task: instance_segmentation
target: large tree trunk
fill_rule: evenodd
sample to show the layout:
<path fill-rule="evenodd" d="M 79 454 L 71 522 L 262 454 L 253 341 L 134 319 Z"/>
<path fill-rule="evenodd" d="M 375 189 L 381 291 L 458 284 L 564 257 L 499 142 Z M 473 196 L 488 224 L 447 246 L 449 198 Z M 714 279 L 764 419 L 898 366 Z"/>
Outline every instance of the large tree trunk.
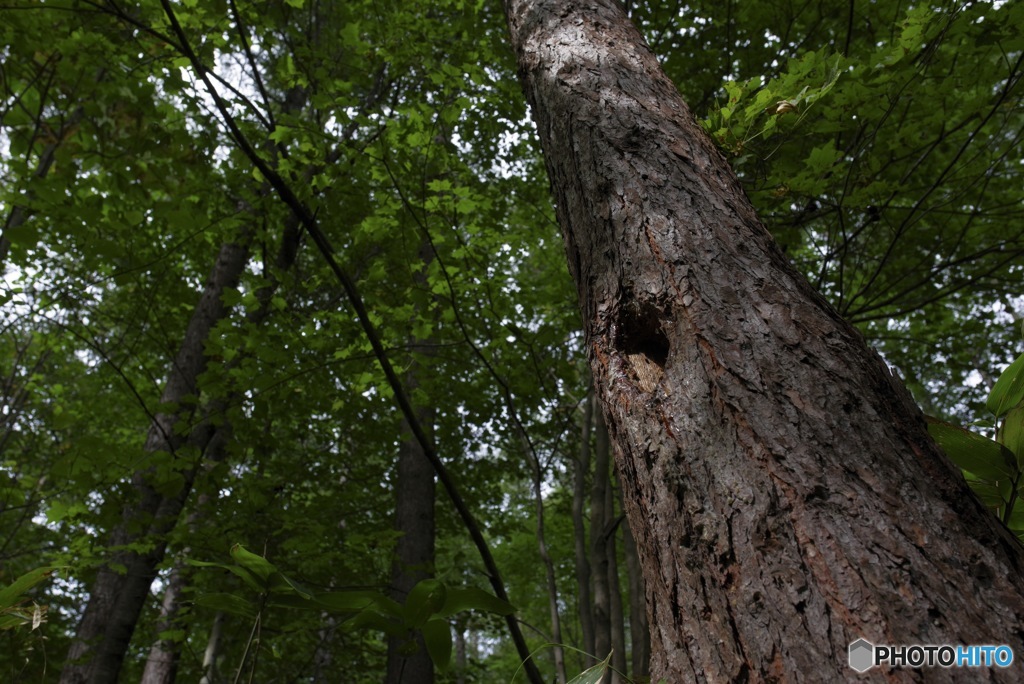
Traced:
<path fill-rule="evenodd" d="M 647 586 L 654 681 L 835 681 L 855 674 L 847 666 L 847 647 L 861 636 L 877 644 L 1004 643 L 1024 653 L 1023 559 L 1019 543 L 984 510 L 957 471 L 928 436 L 921 414 L 901 384 L 857 333 L 794 271 L 758 219 L 726 162 L 702 132 L 642 39 L 614 0 L 507 0 L 506 7 L 524 85 L 544 150 L 572 274 L 577 284 L 594 379 L 607 417 Z M 962 676 L 957 669 L 893 670 L 893 681 L 950 681 Z"/>

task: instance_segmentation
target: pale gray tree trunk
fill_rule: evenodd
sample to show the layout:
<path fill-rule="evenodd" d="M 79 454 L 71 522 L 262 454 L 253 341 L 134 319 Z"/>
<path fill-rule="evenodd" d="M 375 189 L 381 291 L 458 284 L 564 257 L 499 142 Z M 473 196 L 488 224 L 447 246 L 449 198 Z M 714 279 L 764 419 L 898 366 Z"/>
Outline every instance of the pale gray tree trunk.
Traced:
<path fill-rule="evenodd" d="M 759 221 L 729 166 L 695 121 L 638 32 L 613 0 L 505 0 L 512 39 L 544 152 L 572 276 L 577 284 L 593 378 L 607 417 L 647 588 L 654 682 L 837 681 L 853 677 L 847 665 L 847 646 L 861 636 L 875 643 L 1005 643 L 1024 654 L 1024 560 L 1019 543 L 979 504 L 959 473 L 929 437 L 921 414 L 902 385 L 856 331 L 795 271 Z M 889 681 L 955 681 L 965 675 L 956 669 L 890 671 Z M 993 678 L 999 675 L 981 670 L 971 677 Z"/>
<path fill-rule="evenodd" d="M 218 611 L 215 616 L 203 655 L 202 666 L 202 676 L 199 684 L 213 684 L 218 681 L 217 664 L 220 654 L 221 641 L 224 623 L 226 618 L 224 612 Z"/>

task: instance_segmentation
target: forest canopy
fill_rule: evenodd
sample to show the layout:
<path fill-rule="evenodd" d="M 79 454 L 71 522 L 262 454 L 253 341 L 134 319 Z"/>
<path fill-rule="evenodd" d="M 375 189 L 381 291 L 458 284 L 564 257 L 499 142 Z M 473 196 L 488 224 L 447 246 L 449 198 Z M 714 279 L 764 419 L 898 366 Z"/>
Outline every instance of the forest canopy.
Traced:
<path fill-rule="evenodd" d="M 543 164 L 498 3 L 426 2 L 7 0 L 0 3 L 0 266 L 4 274 L 0 323 L 0 588 L 0 676 L 9 681 L 68 681 L 102 642 L 108 680 L 191 681 L 378 681 L 402 662 L 434 662 L 438 682 L 526 679 L 509 627 L 517 623 L 541 673 L 564 681 L 614 651 L 616 668 L 640 680 L 647 670 L 642 581 L 587 370 L 580 319 Z M 963 423 L 985 417 L 985 398 L 999 373 L 1019 352 L 1024 234 L 1023 2 L 908 3 L 854 0 L 842 8 L 785 3 L 631 3 L 629 13 L 702 125 L 731 162 L 766 226 L 798 269 L 882 353 L 929 415 Z M 434 491 L 432 471 L 403 469 L 432 459 L 445 469 Z"/>

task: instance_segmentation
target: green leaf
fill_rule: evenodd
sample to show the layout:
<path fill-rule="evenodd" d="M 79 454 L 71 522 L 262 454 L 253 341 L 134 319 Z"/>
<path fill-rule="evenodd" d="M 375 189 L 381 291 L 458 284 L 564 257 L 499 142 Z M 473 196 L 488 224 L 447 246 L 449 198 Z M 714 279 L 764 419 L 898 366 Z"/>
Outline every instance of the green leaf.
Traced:
<path fill-rule="evenodd" d="M 41 567 L 32 570 L 20 576 L 10 585 L 0 590 L 0 611 L 6 610 L 23 600 L 25 594 L 28 590 L 37 585 L 47 578 L 59 568 L 53 567 Z"/>
<path fill-rule="evenodd" d="M 1003 420 L 1001 428 L 998 434 L 999 441 L 1016 455 L 1018 465 L 1024 460 L 1024 407 L 1019 406 L 1009 410 Z"/>
<path fill-rule="evenodd" d="M 584 671 L 568 682 L 568 684 L 599 684 L 610 669 L 611 652 L 607 657 L 601 662 Z"/>
<path fill-rule="evenodd" d="M 419 628 L 431 617 L 437 614 L 445 604 L 447 590 L 444 584 L 435 579 L 426 579 L 417 583 L 409 593 L 403 611 L 405 621 L 408 627 Z"/>
<path fill-rule="evenodd" d="M 277 568 L 265 558 L 257 555 L 249 551 L 239 544 L 236 543 L 231 549 L 230 553 L 232 557 L 238 565 L 247 570 L 262 581 L 265 586 L 269 587 L 269 581 L 271 576 L 276 573 L 280 574 Z"/>
<path fill-rule="evenodd" d="M 1017 470 L 1016 458 L 1013 453 L 999 442 L 952 424 L 928 417 L 928 430 L 931 435 L 956 465 L 962 469 L 985 481 L 1010 481 L 1016 476 Z"/>
<path fill-rule="evenodd" d="M 210 593 L 201 595 L 194 600 L 196 605 L 222 611 L 250 619 L 254 619 L 258 613 L 257 606 L 252 602 L 244 598 L 228 593 Z"/>
<path fill-rule="evenodd" d="M 991 390 L 986 405 L 989 411 L 999 418 L 1012 408 L 1018 405 L 1024 397 L 1024 354 L 1022 354 L 1002 373 Z"/>
<path fill-rule="evenodd" d="M 349 624 L 353 627 L 367 628 L 382 631 L 387 635 L 393 637 L 399 637 L 407 634 L 408 628 L 392 619 L 373 610 L 365 610 L 353 618 Z"/>
<path fill-rule="evenodd" d="M 426 648 L 435 667 L 442 672 L 447 671 L 450 666 L 452 647 L 452 641 L 450 625 L 445 619 L 430 619 L 422 627 L 422 631 Z"/>
<path fill-rule="evenodd" d="M 468 610 L 478 610 L 503 615 L 510 615 L 516 612 L 515 607 L 480 588 L 471 587 L 467 588 L 453 589 L 448 590 L 444 605 L 436 614 L 440 617 L 449 617 L 454 614 Z"/>
<path fill-rule="evenodd" d="M 314 595 L 314 600 L 328 610 L 341 613 L 353 613 L 362 611 L 372 606 L 380 608 L 396 617 L 401 617 L 401 605 L 378 592 L 357 590 L 355 591 L 348 591 L 326 592 Z"/>
<path fill-rule="evenodd" d="M 24 626 L 31 623 L 31 618 L 19 612 L 11 612 L 13 613 L 0 614 L 0 630 L 8 630 Z"/>

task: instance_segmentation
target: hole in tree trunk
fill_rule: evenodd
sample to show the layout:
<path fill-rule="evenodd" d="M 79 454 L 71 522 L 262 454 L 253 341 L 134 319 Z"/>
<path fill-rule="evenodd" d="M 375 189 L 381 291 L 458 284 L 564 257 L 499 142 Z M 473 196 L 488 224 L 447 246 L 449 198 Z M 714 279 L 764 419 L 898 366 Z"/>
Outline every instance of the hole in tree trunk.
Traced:
<path fill-rule="evenodd" d="M 614 340 L 617 349 L 627 355 L 641 354 L 654 363 L 660 368 L 664 368 L 670 349 L 669 341 L 662 328 L 662 319 L 667 316 L 653 303 L 632 302 L 621 307 Z"/>

